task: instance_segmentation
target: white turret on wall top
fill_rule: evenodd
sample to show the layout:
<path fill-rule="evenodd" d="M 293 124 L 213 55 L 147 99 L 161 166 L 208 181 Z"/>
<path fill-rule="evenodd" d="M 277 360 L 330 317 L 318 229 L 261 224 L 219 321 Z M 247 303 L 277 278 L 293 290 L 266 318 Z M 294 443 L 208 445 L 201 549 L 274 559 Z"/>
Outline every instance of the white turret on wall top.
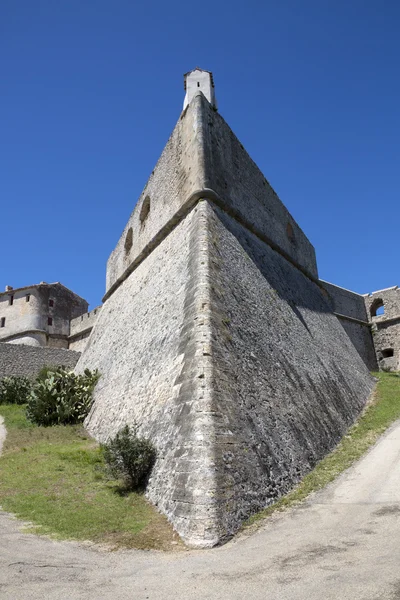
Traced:
<path fill-rule="evenodd" d="M 190 71 L 184 75 L 184 88 L 186 92 L 184 101 L 183 110 L 188 106 L 194 96 L 200 91 L 201 91 L 213 107 L 217 110 L 217 104 L 215 96 L 215 91 L 213 77 L 211 72 L 203 70 L 197 67 L 194 70 Z"/>

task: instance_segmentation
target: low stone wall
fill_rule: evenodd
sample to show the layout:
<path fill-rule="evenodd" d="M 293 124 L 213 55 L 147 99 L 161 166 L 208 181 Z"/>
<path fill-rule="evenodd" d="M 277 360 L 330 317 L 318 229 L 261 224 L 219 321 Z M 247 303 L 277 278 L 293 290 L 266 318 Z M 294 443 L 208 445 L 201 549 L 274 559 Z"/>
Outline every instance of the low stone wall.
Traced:
<path fill-rule="evenodd" d="M 332 302 L 332 308 L 336 314 L 345 316 L 364 322 L 368 322 L 368 318 L 365 303 L 364 296 L 328 282 L 320 280 L 320 283 L 328 292 Z"/>
<path fill-rule="evenodd" d="M 20 344 L 21 345 L 14 344 L 0 343 L 0 377 L 15 375 L 33 377 L 37 374 L 41 367 L 46 365 L 59 366 L 63 365 L 70 369 L 74 368 L 80 356 L 79 352 L 55 348 L 34 347 Z"/>
<path fill-rule="evenodd" d="M 320 279 L 320 283 L 329 295 L 329 301 L 334 312 L 355 348 L 367 367 L 371 371 L 376 371 L 378 367 L 375 354 L 374 341 L 371 333 L 369 320 L 365 304 L 365 297 L 361 295 L 346 289 L 324 281 Z"/>
<path fill-rule="evenodd" d="M 91 330 L 96 322 L 100 312 L 102 305 L 100 305 L 88 312 L 81 315 L 76 318 L 71 320 L 70 325 L 70 341 L 84 333 Z"/>

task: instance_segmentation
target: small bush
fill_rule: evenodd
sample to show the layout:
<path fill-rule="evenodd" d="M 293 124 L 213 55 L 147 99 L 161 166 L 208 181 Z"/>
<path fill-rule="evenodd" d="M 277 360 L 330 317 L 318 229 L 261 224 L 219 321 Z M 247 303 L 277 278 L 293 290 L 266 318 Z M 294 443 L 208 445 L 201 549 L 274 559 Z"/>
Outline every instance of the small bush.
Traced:
<path fill-rule="evenodd" d="M 114 477 L 122 479 L 127 489 L 132 490 L 136 490 L 144 487 L 147 481 L 156 460 L 156 450 L 149 439 L 137 437 L 138 427 L 135 423 L 132 428 L 127 425 L 119 431 L 115 437 L 102 446 L 104 458 L 109 471 Z"/>
<path fill-rule="evenodd" d="M 85 370 L 83 375 L 77 375 L 73 372 L 68 371 L 61 367 L 57 367 L 54 371 L 43 371 L 33 385 L 28 399 L 27 412 L 28 419 L 37 424 L 47 426 L 59 424 L 73 424 L 82 422 L 87 415 L 92 405 L 92 393 L 100 374 L 96 371 Z"/>
<path fill-rule="evenodd" d="M 49 376 L 49 373 L 56 373 L 60 371 L 66 371 L 66 367 L 62 366 L 50 365 L 45 365 L 43 366 L 42 366 L 38 373 L 36 377 L 36 381 L 42 381 L 46 380 Z"/>
<path fill-rule="evenodd" d="M 0 404 L 16 404 L 20 405 L 26 403 L 33 383 L 28 378 L 21 376 L 11 376 L 9 377 L 5 377 L 0 380 Z"/>

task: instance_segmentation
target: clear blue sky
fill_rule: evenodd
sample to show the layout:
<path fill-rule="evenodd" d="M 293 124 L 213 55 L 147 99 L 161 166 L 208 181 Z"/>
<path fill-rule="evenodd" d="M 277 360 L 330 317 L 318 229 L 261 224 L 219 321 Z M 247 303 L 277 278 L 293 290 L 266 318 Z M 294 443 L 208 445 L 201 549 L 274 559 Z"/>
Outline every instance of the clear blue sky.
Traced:
<path fill-rule="evenodd" d="M 361 293 L 400 283 L 398 271 L 400 130 L 400 3 L 396 0 L 297 0 L 171 2 L 136 2 L 129 0 L 2 0 L 0 7 L 0 179 L 2 255 L 0 285 L 22 286 L 41 281 L 60 281 L 87 299 L 92 307 L 100 303 L 104 290 L 106 262 L 179 116 L 184 96 L 182 74 L 198 65 L 213 72 L 220 111 L 316 248 L 320 277 Z"/>

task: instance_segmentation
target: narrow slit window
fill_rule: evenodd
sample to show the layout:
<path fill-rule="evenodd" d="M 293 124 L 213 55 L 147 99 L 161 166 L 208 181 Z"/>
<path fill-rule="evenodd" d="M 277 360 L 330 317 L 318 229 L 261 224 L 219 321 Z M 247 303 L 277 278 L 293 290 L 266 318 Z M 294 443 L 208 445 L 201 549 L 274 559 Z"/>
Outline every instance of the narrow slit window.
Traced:
<path fill-rule="evenodd" d="M 5 317 L 2 317 L 0 321 L 0 326 L 1 328 L 5 327 L 5 319 L 6 321 Z"/>
<path fill-rule="evenodd" d="M 26 302 L 30 302 L 30 294 L 27 294 L 26 297 Z"/>
<path fill-rule="evenodd" d="M 9 300 L 9 305 L 13 305 L 14 301 L 14 295 L 10 295 Z"/>
<path fill-rule="evenodd" d="M 49 307 L 53 307 L 54 305 L 54 301 L 55 300 L 51 299 L 49 301 Z"/>
<path fill-rule="evenodd" d="M 48 317 L 48 325 L 51 326 L 53 325 L 53 321 L 52 317 Z"/>

